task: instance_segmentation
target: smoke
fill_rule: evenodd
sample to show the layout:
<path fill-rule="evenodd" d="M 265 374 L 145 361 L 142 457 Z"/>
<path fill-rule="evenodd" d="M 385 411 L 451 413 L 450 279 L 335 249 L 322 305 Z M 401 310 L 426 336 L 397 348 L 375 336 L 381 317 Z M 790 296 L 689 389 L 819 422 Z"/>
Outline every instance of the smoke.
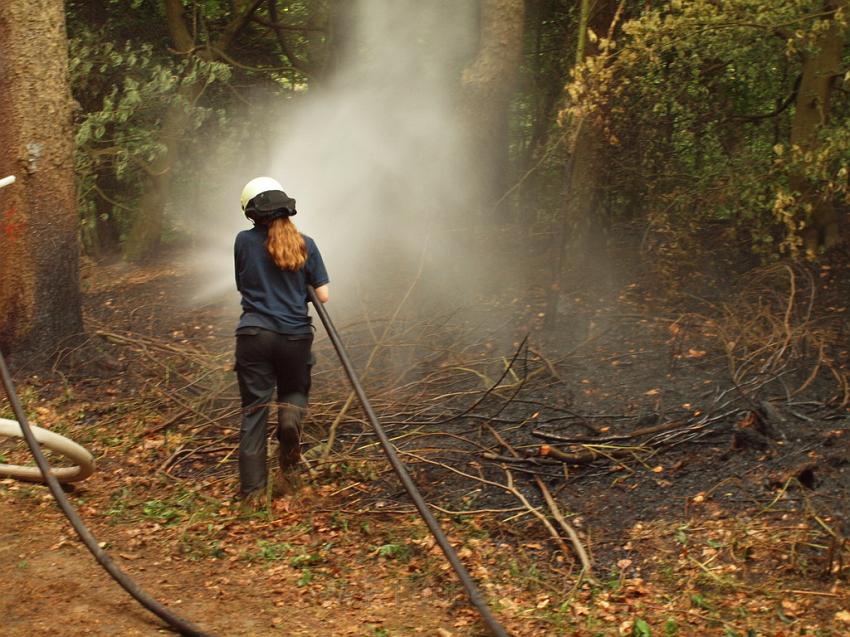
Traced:
<path fill-rule="evenodd" d="M 474 3 L 463 0 L 358 0 L 352 35 L 335 75 L 305 95 L 275 107 L 254 108 L 250 114 L 250 127 L 263 140 L 264 150 L 246 149 L 223 143 L 206 154 L 208 181 L 191 203 L 196 248 L 195 257 L 204 275 L 195 302 L 209 302 L 236 291 L 233 282 L 232 246 L 235 233 L 251 225 L 238 210 L 241 187 L 252 178 L 263 174 L 276 178 L 297 202 L 298 214 L 294 219 L 299 229 L 316 240 L 329 271 L 334 310 L 370 290 L 409 287 L 423 261 L 429 273 L 441 272 L 441 283 L 429 283 L 458 291 L 463 282 L 456 272 L 464 256 L 454 245 L 448 222 L 468 209 L 471 191 L 458 106 L 459 73 L 474 52 L 478 40 Z"/>

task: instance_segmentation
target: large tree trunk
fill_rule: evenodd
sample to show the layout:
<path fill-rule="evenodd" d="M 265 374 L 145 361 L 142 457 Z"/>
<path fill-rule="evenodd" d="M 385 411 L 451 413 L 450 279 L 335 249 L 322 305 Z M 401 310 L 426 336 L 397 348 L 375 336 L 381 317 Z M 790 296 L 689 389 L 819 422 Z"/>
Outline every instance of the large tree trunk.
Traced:
<path fill-rule="evenodd" d="M 791 126 L 790 142 L 805 151 L 818 149 L 818 130 L 828 122 L 833 79 L 842 73 L 842 56 L 847 37 L 847 27 L 832 19 L 829 28 L 820 32 L 812 50 L 805 58 Z M 800 173 L 791 175 L 790 181 L 791 189 L 798 193 L 803 204 L 811 206 L 812 214 L 808 227 L 803 232 L 804 246 L 810 255 L 836 244 L 839 239 L 838 220 L 833 201 L 820 193 L 818 185 Z M 823 3 L 825 12 L 847 7 L 847 0 L 828 0 Z"/>
<path fill-rule="evenodd" d="M 494 213 L 490 209 L 508 188 L 508 109 L 515 85 L 522 50 L 525 6 L 523 0 L 481 0 L 479 46 L 477 56 L 462 74 L 465 125 L 469 147 L 471 182 L 473 186 L 473 201 L 483 212 Z M 487 214 L 484 219 L 491 219 L 493 215 Z"/>
<path fill-rule="evenodd" d="M 1 0 L 0 5 L 0 176 L 15 174 L 19 181 L 0 191 L 0 346 L 5 351 L 50 353 L 65 337 L 82 331 L 79 286 L 78 218 L 75 201 L 72 118 L 72 101 L 69 88 L 67 38 L 65 30 L 64 3 L 60 0 Z"/>

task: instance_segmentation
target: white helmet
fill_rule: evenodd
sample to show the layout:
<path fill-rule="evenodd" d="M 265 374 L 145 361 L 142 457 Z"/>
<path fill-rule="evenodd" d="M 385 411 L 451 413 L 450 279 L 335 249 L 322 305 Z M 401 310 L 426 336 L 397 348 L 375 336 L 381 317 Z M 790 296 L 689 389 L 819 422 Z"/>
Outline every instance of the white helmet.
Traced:
<path fill-rule="evenodd" d="M 269 177 L 257 177 L 248 182 L 243 188 L 240 201 L 242 210 L 244 212 L 248 204 L 253 198 L 262 193 L 270 191 L 277 191 L 284 192 L 280 183 L 274 179 Z"/>

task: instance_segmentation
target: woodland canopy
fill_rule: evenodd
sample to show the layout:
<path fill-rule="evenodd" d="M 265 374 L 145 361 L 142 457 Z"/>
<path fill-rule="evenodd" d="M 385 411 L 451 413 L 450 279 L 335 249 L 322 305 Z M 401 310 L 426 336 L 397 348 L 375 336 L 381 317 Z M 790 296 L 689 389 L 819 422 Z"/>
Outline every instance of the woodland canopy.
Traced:
<path fill-rule="evenodd" d="M 494 177 L 483 186 L 481 205 L 502 222 L 537 225 L 552 232 L 569 215 L 569 242 L 579 244 L 580 231 L 600 233 L 624 221 L 674 250 L 700 243 L 708 227 L 766 259 L 816 253 L 839 242 L 846 218 L 848 145 L 847 6 L 838 0 L 674 0 L 667 2 L 534 0 L 480 2 L 481 37 L 456 64 L 455 89 L 459 107 L 479 90 L 487 97 L 477 106 L 479 117 L 497 129 L 485 132 L 492 141 L 478 160 L 493 164 Z M 168 193 L 204 178 L 193 159 L 198 141 L 227 138 L 232 149 L 252 148 L 261 132 L 252 127 L 259 109 L 275 109 L 281 119 L 302 95 L 321 90 L 352 39 L 349 3 L 324 0 L 182 3 L 178 1 L 78 2 L 67 2 L 71 87 L 75 99 L 77 191 L 85 250 L 94 255 L 120 249 L 130 258 L 143 258 L 186 223 L 177 213 L 168 215 Z M 487 47 L 502 34 L 521 34 L 521 56 Z M 444 3 L 446 24 L 477 2 Z"/>

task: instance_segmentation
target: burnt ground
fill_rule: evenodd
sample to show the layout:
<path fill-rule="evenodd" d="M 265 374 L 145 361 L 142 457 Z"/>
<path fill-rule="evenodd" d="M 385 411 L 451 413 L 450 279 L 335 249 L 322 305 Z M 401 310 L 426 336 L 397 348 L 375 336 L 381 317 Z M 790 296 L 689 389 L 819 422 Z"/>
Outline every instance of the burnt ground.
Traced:
<path fill-rule="evenodd" d="M 850 268 L 845 254 L 817 265 L 777 265 L 737 272 L 721 263 L 664 265 L 625 249 L 576 265 L 553 306 L 539 268 L 530 267 L 529 285 L 510 280 L 462 307 L 435 309 L 424 300 L 399 301 L 415 282 L 384 291 L 386 299 L 366 299 L 338 325 L 384 424 L 498 615 L 515 635 L 675 635 L 846 634 L 850 621 L 844 561 L 850 453 L 847 377 Z M 237 398 L 230 366 L 234 309 L 217 303 L 194 307 L 184 301 L 198 283 L 176 255 L 145 265 L 91 264 L 85 274 L 88 341 L 62 353 L 52 371 L 16 366 L 20 391 L 36 423 L 68 434 L 98 455 L 99 472 L 72 493 L 88 521 L 133 574 L 169 602 L 220 634 L 410 635 L 483 633 L 376 446 L 358 406 L 345 407 L 349 390 L 326 337 L 317 337 L 315 382 L 305 448 L 307 483 L 297 494 L 276 499 L 257 516 L 241 516 L 234 507 Z M 18 585 L 3 609 L 17 635 L 69 626 L 63 634 L 117 634 L 156 634 L 157 626 L 99 574 L 53 511 L 42 487 L 2 482 L 3 573 Z M 596 583 L 582 580 L 573 548 L 542 523 L 558 524 L 534 477 L 540 478 L 592 558 Z M 21 446 L 6 442 L 4 456 L 22 458 Z M 323 447 L 336 420 L 334 445 L 323 457 Z M 101 581 L 88 590 L 68 581 Z"/>

